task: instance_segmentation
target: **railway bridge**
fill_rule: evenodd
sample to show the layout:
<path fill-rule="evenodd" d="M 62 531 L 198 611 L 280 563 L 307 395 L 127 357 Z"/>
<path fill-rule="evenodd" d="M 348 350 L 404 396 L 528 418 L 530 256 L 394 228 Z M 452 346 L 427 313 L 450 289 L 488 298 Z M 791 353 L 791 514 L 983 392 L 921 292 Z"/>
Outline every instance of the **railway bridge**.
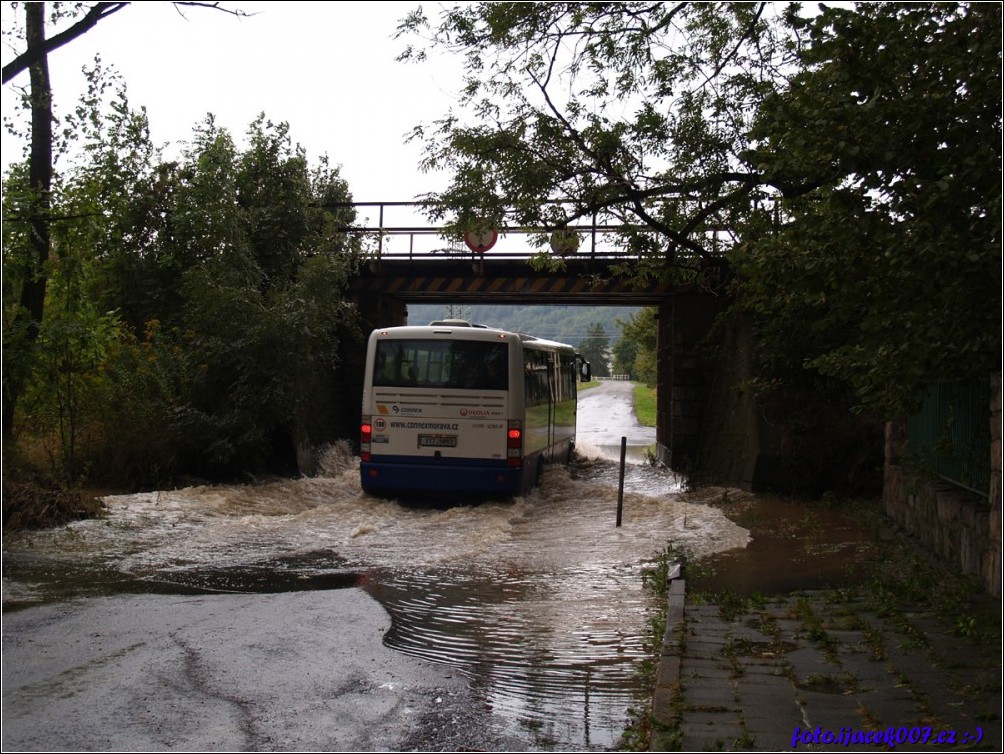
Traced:
<path fill-rule="evenodd" d="M 686 286 L 673 285 L 643 274 L 643 261 L 617 250 L 610 238 L 624 227 L 584 224 L 568 230 L 548 248 L 533 247 L 534 230 L 505 228 L 493 239 L 486 233 L 465 236 L 465 242 L 444 243 L 441 229 L 425 225 L 386 222 L 391 209 L 415 205 L 380 203 L 377 225 L 346 230 L 362 234 L 370 253 L 352 283 L 351 294 L 369 328 L 408 324 L 409 303 L 609 306 L 650 306 L 658 308 L 658 384 L 656 437 L 658 460 L 678 471 L 688 471 L 697 449 L 702 419 L 709 396 L 712 372 L 697 348 L 724 304 L 714 277 Z M 554 255 L 553 264 L 534 264 L 541 254 Z"/>

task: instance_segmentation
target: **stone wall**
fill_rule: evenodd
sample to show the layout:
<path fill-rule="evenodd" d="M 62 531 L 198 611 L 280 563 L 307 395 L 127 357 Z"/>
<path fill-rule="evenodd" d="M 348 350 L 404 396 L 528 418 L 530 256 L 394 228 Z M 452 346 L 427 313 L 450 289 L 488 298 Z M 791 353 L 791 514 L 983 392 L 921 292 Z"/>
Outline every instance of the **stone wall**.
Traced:
<path fill-rule="evenodd" d="M 658 366 L 657 417 L 657 458 L 677 471 L 688 473 L 693 471 L 697 447 L 701 434 L 710 387 L 712 367 L 701 345 L 724 305 L 721 299 L 702 293 L 676 294 L 659 306 L 657 352 Z"/>
<path fill-rule="evenodd" d="M 999 598 L 1002 592 L 1001 527 L 1001 382 L 999 374 L 991 383 L 991 423 L 992 437 L 991 482 L 989 499 L 942 481 L 923 471 L 912 468 L 906 461 L 905 422 L 889 423 L 886 432 L 886 461 L 883 498 L 887 515 L 955 569 L 978 576 L 989 593 Z"/>
<path fill-rule="evenodd" d="M 848 405 L 832 399 L 829 395 L 813 387 L 754 388 L 757 344 L 753 324 L 748 316 L 733 314 L 719 321 L 712 341 L 708 343 L 709 383 L 707 405 L 701 417 L 701 430 L 688 474 L 693 482 L 734 485 L 755 491 L 774 492 L 809 498 L 818 497 L 829 492 L 854 497 L 879 497 L 883 479 L 883 425 L 851 412 Z"/>

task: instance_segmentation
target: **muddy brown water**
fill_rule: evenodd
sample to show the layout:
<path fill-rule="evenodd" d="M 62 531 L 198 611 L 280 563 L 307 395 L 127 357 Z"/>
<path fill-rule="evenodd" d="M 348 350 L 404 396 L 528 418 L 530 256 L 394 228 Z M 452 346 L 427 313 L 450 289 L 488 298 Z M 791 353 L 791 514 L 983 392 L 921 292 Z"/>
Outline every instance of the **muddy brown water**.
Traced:
<path fill-rule="evenodd" d="M 751 540 L 746 546 L 709 555 L 688 570 L 688 589 L 712 592 L 731 592 L 744 597 L 760 594 L 767 596 L 794 591 L 853 585 L 868 572 L 863 566 L 878 554 L 875 535 L 858 513 L 860 508 L 820 501 L 802 501 L 767 495 L 756 495 L 724 489 L 715 505 L 732 520 L 750 531 Z"/>
<path fill-rule="evenodd" d="M 648 704 L 636 670 L 647 655 L 648 623 L 659 606 L 643 586 L 642 573 L 670 542 L 715 567 L 708 588 L 723 583 L 738 591 L 780 589 L 795 567 L 802 582 L 810 572 L 822 578 L 856 558 L 863 537 L 822 513 L 805 526 L 781 525 L 799 517 L 797 505 L 731 490 L 686 491 L 680 477 L 639 463 L 628 466 L 622 527 L 615 528 L 618 467 L 600 453 L 581 456 L 571 467 L 547 469 L 540 487 L 527 496 L 508 501 L 432 506 L 370 497 L 359 489 L 358 464 L 345 445 L 331 449 L 322 476 L 249 487 L 200 487 L 106 498 L 108 516 L 52 530 L 4 537 L 4 610 L 50 601 L 118 593 L 248 593 L 362 587 L 386 609 L 393 622 L 384 642 L 396 650 L 459 669 L 498 719 L 535 749 L 603 750 L 617 747 L 631 709 Z"/>

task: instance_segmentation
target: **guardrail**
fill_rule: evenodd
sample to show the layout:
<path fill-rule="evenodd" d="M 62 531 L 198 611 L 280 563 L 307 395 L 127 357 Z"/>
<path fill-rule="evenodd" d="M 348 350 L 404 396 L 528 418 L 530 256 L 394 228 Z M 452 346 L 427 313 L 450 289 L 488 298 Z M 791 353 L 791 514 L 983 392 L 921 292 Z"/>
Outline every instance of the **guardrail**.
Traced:
<path fill-rule="evenodd" d="M 376 219 L 364 217 L 362 224 L 340 227 L 338 231 L 361 237 L 366 255 L 376 259 L 419 259 L 441 258 L 475 260 L 486 258 L 509 259 L 526 259 L 542 253 L 578 258 L 631 260 L 638 258 L 637 254 L 617 247 L 615 239 L 630 231 L 646 232 L 646 226 L 599 222 L 598 215 L 594 215 L 592 221 L 568 226 L 562 231 L 576 234 L 579 246 L 573 251 L 558 251 L 545 244 L 531 243 L 531 236 L 549 236 L 555 228 L 506 226 L 498 228 L 498 241 L 489 249 L 480 253 L 469 247 L 463 240 L 449 237 L 444 225 L 420 224 L 414 222 L 428 204 L 420 202 L 354 202 L 328 205 L 332 207 L 352 207 L 358 210 L 370 207 L 377 209 Z"/>

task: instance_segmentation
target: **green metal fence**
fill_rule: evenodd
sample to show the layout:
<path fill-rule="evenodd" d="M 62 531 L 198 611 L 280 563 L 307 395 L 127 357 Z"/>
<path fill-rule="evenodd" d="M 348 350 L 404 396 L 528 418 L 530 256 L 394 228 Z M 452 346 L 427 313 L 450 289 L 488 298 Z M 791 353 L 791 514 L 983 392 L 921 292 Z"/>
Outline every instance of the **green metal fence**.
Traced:
<path fill-rule="evenodd" d="M 908 445 L 912 456 L 927 468 L 950 482 L 985 496 L 989 496 L 990 468 L 989 380 L 962 383 L 943 383 L 932 389 L 925 400 L 920 412 L 908 421 Z"/>

